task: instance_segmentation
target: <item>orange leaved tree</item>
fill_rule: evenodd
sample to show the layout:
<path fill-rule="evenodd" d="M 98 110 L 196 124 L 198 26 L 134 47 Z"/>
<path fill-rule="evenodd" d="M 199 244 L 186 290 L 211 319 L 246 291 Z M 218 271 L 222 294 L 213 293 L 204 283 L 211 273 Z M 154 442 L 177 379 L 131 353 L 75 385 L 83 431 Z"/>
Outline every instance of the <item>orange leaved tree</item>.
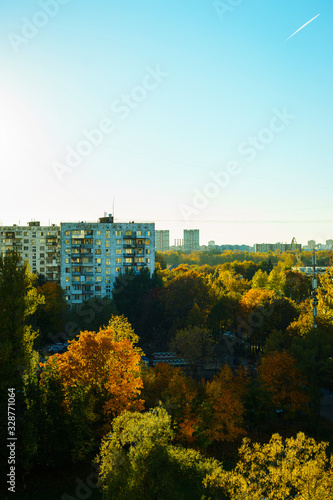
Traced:
<path fill-rule="evenodd" d="M 214 377 L 211 381 L 207 381 L 205 389 L 205 398 L 203 403 L 201 416 L 203 427 L 203 433 L 209 442 L 216 441 L 233 441 L 246 433 L 244 429 L 244 398 L 247 392 L 248 384 L 248 377 L 244 369 L 240 369 L 235 375 L 229 366 L 225 365 L 220 371 L 218 376 Z"/>
<path fill-rule="evenodd" d="M 65 405 L 69 413 L 74 411 L 79 399 L 81 411 L 84 407 L 85 421 L 89 422 L 94 430 L 93 434 L 102 435 L 110 426 L 111 419 L 125 410 L 139 411 L 143 409 L 143 402 L 140 398 L 142 383 L 140 372 L 140 360 L 142 353 L 140 349 L 134 346 L 132 340 L 136 340 L 136 336 L 126 319 L 121 317 L 113 317 L 106 328 L 101 329 L 97 332 L 85 331 L 81 332 L 77 340 L 70 341 L 68 349 L 65 353 L 52 356 L 44 365 L 45 369 L 56 358 L 57 369 L 65 390 Z M 40 379 L 43 385 L 43 372 Z"/>
<path fill-rule="evenodd" d="M 281 352 L 275 352 L 263 357 L 258 368 L 259 379 L 271 397 L 272 404 L 275 409 L 283 410 L 286 416 L 294 416 L 297 411 L 306 410 L 309 398 L 306 392 L 306 388 L 307 382 L 301 371 L 296 366 L 296 361 L 294 357 L 285 351 Z"/>

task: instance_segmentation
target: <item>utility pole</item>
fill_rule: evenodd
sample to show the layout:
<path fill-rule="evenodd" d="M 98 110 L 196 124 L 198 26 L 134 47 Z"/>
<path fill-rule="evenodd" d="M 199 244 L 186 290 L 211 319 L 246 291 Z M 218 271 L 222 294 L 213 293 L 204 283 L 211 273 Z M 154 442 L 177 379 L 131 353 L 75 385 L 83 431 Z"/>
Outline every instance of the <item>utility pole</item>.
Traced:
<path fill-rule="evenodd" d="M 317 326 L 317 320 L 316 322 L 317 312 L 318 299 L 317 296 L 317 289 L 316 268 L 316 259 L 315 248 L 314 246 L 312 260 L 313 269 L 312 290 L 312 294 L 313 302 L 312 300 L 313 310 L 313 318 L 314 318 L 313 322 L 313 326 L 316 330 Z"/>

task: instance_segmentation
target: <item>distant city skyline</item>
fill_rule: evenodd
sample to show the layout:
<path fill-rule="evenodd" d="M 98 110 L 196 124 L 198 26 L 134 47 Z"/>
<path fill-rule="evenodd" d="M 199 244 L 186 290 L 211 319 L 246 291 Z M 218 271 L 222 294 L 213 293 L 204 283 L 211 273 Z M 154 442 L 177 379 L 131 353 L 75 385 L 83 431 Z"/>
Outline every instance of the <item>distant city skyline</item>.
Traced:
<path fill-rule="evenodd" d="M 220 237 L 219 234 L 210 234 L 210 236 L 203 236 L 201 231 L 199 228 L 199 242 L 200 246 L 208 246 L 208 242 L 213 240 L 217 246 L 226 245 L 242 245 L 253 246 L 257 243 L 262 243 L 273 244 L 278 243 L 287 244 L 291 244 L 292 238 L 289 240 L 284 239 L 278 240 L 267 240 L 269 239 L 247 241 L 243 240 L 235 241 L 227 240 L 223 238 L 223 233 Z M 87 219 L 80 218 L 76 220 L 67 216 L 67 220 L 37 219 L 26 220 L 20 219 L 17 221 L 12 221 L 12 220 L 5 224 L 4 224 L 0 218 L 0 226 L 14 226 L 12 225 L 25 226 L 29 224 L 27 223 L 38 221 L 43 226 L 48 226 L 53 224 L 58 226 L 62 223 L 70 223 L 79 222 L 96 223 L 99 217 L 112 212 L 103 212 L 95 219 L 91 218 Z M 155 229 L 158 231 L 169 231 L 169 241 L 170 247 L 174 245 L 175 240 L 183 241 L 184 237 L 184 230 L 198 229 L 187 226 L 183 226 L 177 230 L 171 230 L 166 226 L 160 227 L 151 219 L 143 219 L 141 220 L 133 218 L 127 219 L 129 220 L 114 218 L 115 223 L 126 223 L 134 221 L 136 223 L 155 223 Z M 307 246 L 308 242 L 314 240 L 316 244 L 326 245 L 326 241 L 332 241 L 333 234 L 331 238 L 317 240 L 314 238 L 309 238 L 304 241 L 298 240 L 296 236 L 296 241 L 303 246 Z"/>
<path fill-rule="evenodd" d="M 333 72 L 331 62 L 333 3 L 312 1 L 302 2 L 253 0 L 249 2 L 198 2 L 195 6 L 172 0 L 166 3 L 147 0 L 125 3 L 102 0 L 80 3 L 67 0 L 19 0 L 0 4 L 1 45 L 0 122 L 0 160 L 2 167 L 2 189 L 0 199 L 0 224 L 9 225 L 34 219 L 44 224 L 98 219 L 104 211 L 111 212 L 115 201 L 115 220 L 156 222 L 156 229 L 170 229 L 170 240 L 182 238 L 183 229 L 200 229 L 200 243 L 214 239 L 221 244 L 254 244 L 258 242 L 291 242 L 293 237 L 304 245 L 310 239 L 323 242 L 333 237 L 331 141 L 333 106 Z"/>

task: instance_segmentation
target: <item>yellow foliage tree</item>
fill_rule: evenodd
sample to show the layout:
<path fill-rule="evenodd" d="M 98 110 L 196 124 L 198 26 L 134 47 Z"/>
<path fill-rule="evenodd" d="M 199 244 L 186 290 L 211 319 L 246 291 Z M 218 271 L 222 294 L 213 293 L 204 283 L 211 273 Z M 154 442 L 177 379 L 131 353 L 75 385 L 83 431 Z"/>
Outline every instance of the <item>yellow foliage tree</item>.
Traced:
<path fill-rule="evenodd" d="M 247 391 L 248 379 L 246 372 L 241 368 L 235 376 L 229 366 L 225 365 L 220 371 L 218 376 L 207 382 L 205 390 L 206 396 L 202 406 L 202 422 L 204 426 L 204 433 L 209 442 L 216 441 L 233 441 L 246 433 L 243 427 L 244 406 L 243 401 L 245 395 Z"/>
<path fill-rule="evenodd" d="M 231 500 L 245 499 L 258 500 L 266 499 L 271 500 L 293 499 L 306 500 L 330 500 L 333 493 L 333 456 L 329 459 L 326 454 L 327 443 L 322 442 L 318 443 L 313 439 L 307 437 L 302 433 L 298 433 L 296 438 L 288 438 L 284 441 L 279 434 L 274 434 L 268 444 L 251 443 L 249 439 L 245 438 L 239 451 L 240 459 L 233 471 L 227 472 L 217 469 L 205 478 L 204 484 L 211 488 L 215 486 L 217 492 L 227 489 Z"/>

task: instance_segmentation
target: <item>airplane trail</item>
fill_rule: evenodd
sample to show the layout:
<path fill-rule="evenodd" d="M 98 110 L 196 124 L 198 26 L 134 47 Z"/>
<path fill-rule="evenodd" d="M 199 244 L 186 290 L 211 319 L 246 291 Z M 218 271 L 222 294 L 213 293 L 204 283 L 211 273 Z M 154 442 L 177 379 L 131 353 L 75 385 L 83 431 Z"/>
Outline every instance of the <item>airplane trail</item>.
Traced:
<path fill-rule="evenodd" d="M 306 26 L 319 16 L 321 14 L 318 14 L 302 26 L 296 31 L 285 40 L 285 42 L 291 38 Z"/>

